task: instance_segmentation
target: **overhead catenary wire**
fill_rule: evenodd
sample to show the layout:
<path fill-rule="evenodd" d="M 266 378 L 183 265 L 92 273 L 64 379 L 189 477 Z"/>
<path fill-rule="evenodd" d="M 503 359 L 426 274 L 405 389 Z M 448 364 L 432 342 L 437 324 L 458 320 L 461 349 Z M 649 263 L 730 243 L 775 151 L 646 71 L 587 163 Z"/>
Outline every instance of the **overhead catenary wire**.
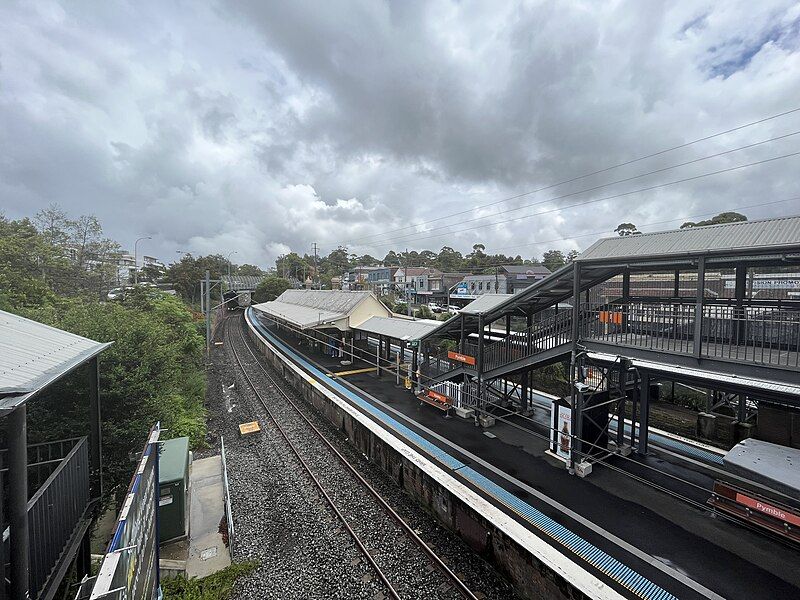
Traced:
<path fill-rule="evenodd" d="M 486 208 L 570 183 L 619 168 L 633 164 L 702 142 L 776 119 L 791 114 L 800 112 L 800 106 L 785 111 L 702 137 L 657 151 L 604 168 L 580 175 L 532 190 L 507 197 L 491 202 L 475 206 L 458 212 L 445 215 L 419 223 L 409 225 L 373 234 L 369 234 L 360 238 L 361 240 L 418 227 L 450 218 L 456 216 L 469 213 L 478 208 Z"/>
<path fill-rule="evenodd" d="M 715 158 L 800 134 L 800 129 L 786 134 L 724 151 L 676 164 L 590 187 L 542 200 L 526 204 L 522 206 L 501 211 L 491 215 L 486 215 L 460 221 L 425 231 L 406 234 L 397 238 L 392 238 L 387 241 L 392 241 L 406 237 L 437 230 L 444 229 L 457 225 L 489 219 L 535 206 L 589 192 L 664 172 Z"/>
<path fill-rule="evenodd" d="M 612 230 L 608 229 L 574 235 L 530 242 L 495 248 L 494 251 L 503 251 L 568 241 L 587 237 L 598 236 L 616 233 Z M 647 227 L 661 225 L 716 215 L 719 210 L 682 216 L 671 219 L 641 223 L 640 227 Z M 738 211 L 790 202 L 800 201 L 800 196 L 794 196 L 788 198 L 742 205 L 731 206 L 725 207 L 730 211 Z M 466 267 L 477 270 L 489 267 L 502 266 L 517 263 L 509 263 L 515 259 L 511 258 L 507 260 L 489 261 L 476 266 Z M 435 265 L 419 265 L 423 267 L 435 267 Z M 535 263 L 522 263 L 526 264 L 537 264 Z"/>
<path fill-rule="evenodd" d="M 569 205 L 556 207 L 546 210 L 489 223 L 482 224 L 430 236 L 416 237 L 420 234 L 412 234 L 416 242 L 427 239 L 436 239 L 486 227 L 491 227 L 514 221 L 524 220 L 537 216 L 559 212 L 569 209 L 624 197 L 639 193 L 668 187 L 717 175 L 723 174 L 800 155 L 800 151 L 798 151 L 718 170 L 684 178 L 606 196 L 583 201 Z M 387 240 L 387 243 L 371 246 L 378 248 L 388 247 L 394 245 L 393 240 Z M 529 207 L 524 206 L 506 212 L 511 212 Z M 547 201 L 552 201 L 558 198 L 552 198 Z"/>

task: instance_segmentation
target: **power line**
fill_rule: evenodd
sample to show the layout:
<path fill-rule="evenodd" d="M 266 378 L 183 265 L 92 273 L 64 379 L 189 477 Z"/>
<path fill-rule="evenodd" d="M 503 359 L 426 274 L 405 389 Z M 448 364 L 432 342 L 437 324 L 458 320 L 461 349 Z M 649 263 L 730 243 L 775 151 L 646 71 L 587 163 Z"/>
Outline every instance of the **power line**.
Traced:
<path fill-rule="evenodd" d="M 592 232 L 569 236 L 531 242 L 509 246 L 501 247 L 493 249 L 494 252 L 512 249 L 549 244 L 577 239 L 614 233 L 613 230 L 606 229 Z M 666 220 L 646 222 L 639 225 L 641 227 L 649 227 L 711 216 L 719 213 L 719 210 L 715 210 L 691 215 L 687 215 Z M 795 196 L 789 198 L 743 205 L 725 207 L 729 211 L 736 211 L 773 205 L 787 202 L 800 201 L 800 196 Z M 477 269 L 482 269 L 487 267 L 500 266 L 510 264 L 508 260 L 494 262 L 487 262 L 475 267 Z"/>
<path fill-rule="evenodd" d="M 800 151 L 761 160 L 685 178 L 611 195 L 585 201 L 517 217 L 456 230 L 441 234 L 421 237 L 417 237 L 415 241 L 427 239 L 433 239 L 486 227 L 491 227 L 509 222 L 516 221 L 577 207 L 627 196 L 638 193 L 667 187 L 712 176 L 726 173 L 800 155 Z M 381 248 L 388 247 L 394 244 L 387 243 L 372 247 Z M 410 236 L 402 236 L 397 240 Z"/>
<path fill-rule="evenodd" d="M 487 215 L 463 220 L 426 231 L 405 234 L 386 241 L 394 241 L 412 237 L 420 234 L 443 229 L 462 224 L 479 221 L 514 212 L 538 205 L 544 204 L 622 183 L 700 162 L 753 147 L 800 134 L 800 130 L 783 135 L 714 154 L 643 173 L 606 183 L 597 185 L 546 199 L 526 204 L 522 206 L 501 211 L 493 215 Z"/>
<path fill-rule="evenodd" d="M 478 205 L 468 209 L 422 222 L 398 228 L 364 236 L 360 239 L 373 237 L 417 227 L 464 214 L 469 213 L 478 208 L 483 208 L 492 206 L 530 195 L 582 179 L 606 172 L 658 156 L 708 140 L 753 126 L 800 111 L 800 106 L 786 111 L 703 137 L 678 145 L 651 153 L 647 155 L 633 159 L 604 168 L 532 190 L 497 200 L 489 203 Z"/>

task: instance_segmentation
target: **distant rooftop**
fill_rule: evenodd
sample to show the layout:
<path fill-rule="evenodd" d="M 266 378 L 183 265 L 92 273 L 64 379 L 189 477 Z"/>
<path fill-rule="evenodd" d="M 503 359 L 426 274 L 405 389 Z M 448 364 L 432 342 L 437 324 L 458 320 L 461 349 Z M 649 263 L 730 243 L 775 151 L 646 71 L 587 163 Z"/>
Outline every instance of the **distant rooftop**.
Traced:
<path fill-rule="evenodd" d="M 524 264 L 522 265 L 503 265 L 501 268 L 507 272 L 513 274 L 543 275 L 547 275 L 552 272 L 546 267 L 542 265 Z"/>
<path fill-rule="evenodd" d="M 800 216 L 793 216 L 755 221 L 739 222 L 601 239 L 596 242 L 581 254 L 577 260 L 583 262 L 630 258 L 640 258 L 654 256 L 695 255 L 760 250 L 779 253 L 789 251 L 800 252 Z"/>

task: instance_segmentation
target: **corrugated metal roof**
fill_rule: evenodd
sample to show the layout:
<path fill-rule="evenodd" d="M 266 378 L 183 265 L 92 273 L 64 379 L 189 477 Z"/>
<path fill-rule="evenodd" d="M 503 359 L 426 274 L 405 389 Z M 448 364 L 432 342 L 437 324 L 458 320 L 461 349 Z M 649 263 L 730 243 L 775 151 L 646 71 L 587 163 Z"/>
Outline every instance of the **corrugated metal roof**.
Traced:
<path fill-rule="evenodd" d="M 400 340 L 416 340 L 436 329 L 443 323 L 424 320 L 416 320 L 373 316 L 354 328 L 355 329 L 379 335 L 385 335 Z"/>
<path fill-rule="evenodd" d="M 7 396 L 0 401 L 0 410 L 7 410 L 27 400 L 30 395 L 37 392 L 106 348 L 111 344 L 98 342 L 31 320 L 0 310 L 0 396 Z"/>
<path fill-rule="evenodd" d="M 624 258 L 681 255 L 697 255 L 709 253 L 730 252 L 758 249 L 766 251 L 784 252 L 792 249 L 800 250 L 800 216 L 707 226 L 628 236 L 602 239 L 596 242 L 581 254 L 577 259 L 582 262 Z"/>
<path fill-rule="evenodd" d="M 512 294 L 487 294 L 480 295 L 478 298 L 466 305 L 460 312 L 466 314 L 480 314 L 488 312 L 500 304 L 515 296 Z"/>
<path fill-rule="evenodd" d="M 222 276 L 222 280 L 226 285 L 228 290 L 237 291 L 254 291 L 264 277 L 258 276 L 250 276 L 237 275 L 233 276 Z"/>
<path fill-rule="evenodd" d="M 326 290 L 310 290 L 300 289 L 298 290 L 287 290 L 276 299 L 278 301 L 289 304 L 314 308 L 339 313 L 349 314 L 363 301 L 374 294 L 368 291 Z"/>
<path fill-rule="evenodd" d="M 257 310 L 290 323 L 302 329 L 320 325 L 326 324 L 346 318 L 347 313 L 328 310 L 284 302 L 277 300 L 254 305 L 253 308 Z"/>

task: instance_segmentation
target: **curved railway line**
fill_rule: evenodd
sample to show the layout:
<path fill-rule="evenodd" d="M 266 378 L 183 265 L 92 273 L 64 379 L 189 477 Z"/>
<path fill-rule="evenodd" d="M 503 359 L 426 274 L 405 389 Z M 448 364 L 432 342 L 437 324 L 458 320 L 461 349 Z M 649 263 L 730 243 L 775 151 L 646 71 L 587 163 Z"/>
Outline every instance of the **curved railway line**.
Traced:
<path fill-rule="evenodd" d="M 240 328 L 235 326 L 239 334 L 231 334 L 229 322 L 233 320 L 238 324 L 241 318 L 226 318 L 223 329 L 223 336 L 228 339 L 234 360 L 260 404 L 322 497 L 344 527 L 356 546 L 385 587 L 390 597 L 400 600 L 400 595 L 390 576 L 378 565 L 378 559 L 355 529 L 354 525 L 334 499 L 332 494 L 311 467 L 285 426 L 267 401 L 265 390 L 271 394 L 270 401 L 280 397 L 300 418 L 300 422 L 305 424 L 305 429 L 311 437 L 320 441 L 350 476 L 375 500 L 382 510 L 397 526 L 398 530 L 420 550 L 447 582 L 465 599 L 478 600 L 476 596 L 458 576 L 394 509 L 389 504 L 383 496 L 360 474 L 358 470 L 309 419 L 285 390 L 274 379 L 251 348 Z M 252 360 L 266 385 L 257 385 L 236 344 L 248 351 Z"/>

